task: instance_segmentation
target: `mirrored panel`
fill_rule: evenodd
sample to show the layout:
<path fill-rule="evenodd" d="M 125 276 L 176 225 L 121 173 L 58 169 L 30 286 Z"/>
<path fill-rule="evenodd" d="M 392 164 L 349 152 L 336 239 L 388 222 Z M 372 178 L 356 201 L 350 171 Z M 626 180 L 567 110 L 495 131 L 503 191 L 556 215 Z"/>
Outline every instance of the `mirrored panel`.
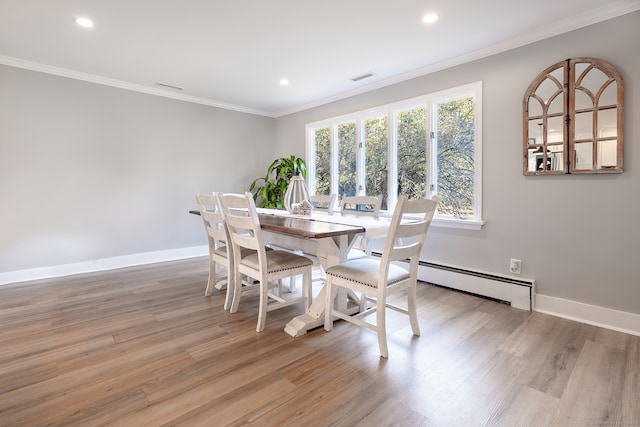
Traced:
<path fill-rule="evenodd" d="M 551 79 L 547 78 L 538 86 L 538 88 L 535 92 L 545 103 L 549 101 L 558 91 L 562 91 L 562 87 L 555 81 Z"/>
<path fill-rule="evenodd" d="M 590 109 L 594 107 L 594 102 L 590 95 L 585 92 L 581 90 L 576 90 L 574 93 L 574 108 L 578 111 L 586 109 Z"/>
<path fill-rule="evenodd" d="M 562 116 L 557 116 L 555 117 L 549 117 L 547 120 L 547 137 L 546 142 L 551 143 L 564 142 L 564 121 Z"/>
<path fill-rule="evenodd" d="M 560 144 L 561 145 L 549 145 L 547 154 L 549 158 L 549 170 L 556 171 L 560 171 L 564 169 L 564 145 Z"/>
<path fill-rule="evenodd" d="M 542 116 L 543 112 L 543 108 L 542 105 L 538 99 L 534 97 L 530 97 L 528 105 L 529 115 L 531 117 Z"/>
<path fill-rule="evenodd" d="M 543 123 L 542 119 L 535 119 L 529 120 L 528 127 L 528 137 L 527 144 L 543 144 Z"/>
<path fill-rule="evenodd" d="M 598 132 L 597 136 L 600 138 L 608 138 L 617 136 L 617 108 L 612 108 L 614 109 L 599 110 L 597 114 L 598 120 Z"/>
<path fill-rule="evenodd" d="M 612 105 L 616 105 L 618 101 L 617 98 L 617 85 L 614 80 L 613 82 L 609 83 L 606 87 L 602 92 L 597 102 L 598 107 L 603 107 Z"/>
<path fill-rule="evenodd" d="M 597 165 L 599 169 L 604 167 L 604 169 L 617 167 L 617 148 L 618 140 L 607 140 L 603 141 L 598 141 L 598 151 L 597 155 L 598 163 Z"/>
<path fill-rule="evenodd" d="M 574 140 L 588 140 L 593 139 L 593 112 L 575 113 L 574 126 Z"/>
<path fill-rule="evenodd" d="M 579 170 L 588 170 L 593 169 L 593 142 L 574 143 L 575 152 L 574 169 Z"/>
<path fill-rule="evenodd" d="M 565 67 L 558 67 L 549 73 L 549 77 L 550 76 L 558 82 L 559 82 L 559 87 L 563 87 L 565 79 L 564 73 L 565 75 Z"/>
<path fill-rule="evenodd" d="M 535 172 L 540 169 L 541 171 L 542 163 L 542 155 L 541 151 L 536 148 L 529 148 L 527 157 L 528 163 L 527 170 L 530 172 Z"/>
<path fill-rule="evenodd" d="M 560 92 L 552 99 L 547 109 L 547 114 L 562 114 L 564 111 L 564 101 L 563 92 Z"/>
<path fill-rule="evenodd" d="M 592 94 L 596 94 L 600 89 L 609 79 L 602 71 L 596 68 L 590 68 L 586 73 L 579 77 L 577 77 L 581 86 L 589 90 Z"/>

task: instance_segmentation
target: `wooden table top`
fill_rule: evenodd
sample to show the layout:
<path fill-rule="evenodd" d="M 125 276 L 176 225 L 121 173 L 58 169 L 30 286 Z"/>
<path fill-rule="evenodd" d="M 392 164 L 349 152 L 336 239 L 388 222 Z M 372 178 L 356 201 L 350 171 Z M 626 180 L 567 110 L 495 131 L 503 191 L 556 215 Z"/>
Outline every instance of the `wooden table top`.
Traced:
<path fill-rule="evenodd" d="M 312 218 L 292 217 L 282 216 L 262 213 L 258 213 L 261 228 L 265 230 L 311 239 L 316 239 L 332 237 L 343 235 L 357 234 L 365 232 L 365 228 L 361 226 L 340 224 L 336 223 L 319 221 Z M 189 210 L 190 214 L 200 215 L 200 212 L 196 210 Z"/>
<path fill-rule="evenodd" d="M 296 236 L 306 238 L 315 239 L 331 237 L 342 235 L 356 234 L 365 232 L 365 228 L 361 226 L 347 225 L 320 221 L 312 218 L 290 217 L 258 213 L 260 224 L 262 229 Z"/>

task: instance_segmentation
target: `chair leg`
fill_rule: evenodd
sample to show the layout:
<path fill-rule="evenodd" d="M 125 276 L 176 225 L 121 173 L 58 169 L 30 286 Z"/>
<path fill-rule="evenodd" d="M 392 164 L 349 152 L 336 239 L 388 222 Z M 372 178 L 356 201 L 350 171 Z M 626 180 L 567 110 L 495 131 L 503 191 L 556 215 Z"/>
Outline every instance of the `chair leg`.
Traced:
<path fill-rule="evenodd" d="M 420 330 L 418 320 L 417 312 L 416 289 L 417 285 L 415 279 L 409 286 L 407 290 L 408 296 L 408 312 L 410 320 L 412 331 L 414 336 L 420 336 Z"/>
<path fill-rule="evenodd" d="M 376 328 L 380 353 L 383 358 L 388 358 L 388 353 L 386 333 L 386 307 L 385 298 L 378 297 L 376 302 L 377 306 L 376 315 Z"/>
<path fill-rule="evenodd" d="M 207 285 L 205 291 L 205 296 L 211 296 L 213 288 L 214 288 L 215 284 L 215 280 L 217 276 L 216 273 L 216 262 L 214 261 L 210 258 L 209 261 L 209 272 Z"/>
<path fill-rule="evenodd" d="M 237 312 L 239 305 L 240 300 L 242 291 L 242 279 L 238 269 L 235 269 L 233 276 L 235 278 L 233 279 L 234 283 L 231 307 L 230 312 L 233 313 Z"/>
<path fill-rule="evenodd" d="M 232 303 L 235 292 L 235 278 L 233 273 L 230 268 L 227 268 L 227 286 L 224 307 L 225 310 L 229 310 L 232 306 Z M 241 277 L 239 279 L 241 284 L 242 282 Z"/>
<path fill-rule="evenodd" d="M 325 310 L 324 327 L 325 331 L 332 331 L 333 327 L 332 311 L 333 305 L 333 301 L 332 294 L 334 293 L 331 276 L 327 274 L 327 278 L 325 286 Z"/>
<path fill-rule="evenodd" d="M 266 279 L 266 277 L 262 277 L 260 284 L 260 298 L 259 307 L 258 320 L 256 330 L 257 332 L 261 332 L 265 329 L 267 311 L 268 299 L 269 287 L 269 283 Z"/>

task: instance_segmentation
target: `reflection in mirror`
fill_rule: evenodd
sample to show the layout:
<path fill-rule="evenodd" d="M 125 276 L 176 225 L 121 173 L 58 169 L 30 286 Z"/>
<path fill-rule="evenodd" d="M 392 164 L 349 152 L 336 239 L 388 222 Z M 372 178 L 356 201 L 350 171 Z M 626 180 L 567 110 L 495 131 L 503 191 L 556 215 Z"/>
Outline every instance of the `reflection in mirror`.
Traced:
<path fill-rule="evenodd" d="M 543 140 L 542 127 L 542 119 L 534 119 L 529 121 L 529 125 L 528 123 L 529 128 L 528 133 L 529 137 L 527 142 L 530 144 L 542 144 Z"/>
<path fill-rule="evenodd" d="M 590 68 L 586 73 L 586 75 L 581 75 L 580 77 L 576 74 L 578 80 L 578 84 L 583 87 L 589 90 L 594 96 L 597 92 L 609 79 L 603 72 L 595 68 Z"/>
<path fill-rule="evenodd" d="M 552 99 L 550 105 L 549 105 L 547 110 L 547 114 L 560 114 L 564 112 L 564 102 L 563 104 L 564 99 L 562 95 L 564 93 L 560 92 Z"/>
<path fill-rule="evenodd" d="M 597 102 L 598 106 L 601 107 L 612 105 L 617 105 L 617 86 L 615 82 L 610 82 L 601 94 Z"/>
<path fill-rule="evenodd" d="M 581 90 L 577 90 L 574 92 L 575 96 L 575 100 L 574 104 L 575 110 L 580 110 L 589 109 L 594 107 L 594 103 L 592 99 L 588 94 Z"/>
<path fill-rule="evenodd" d="M 613 109 L 601 110 L 598 111 L 598 138 L 617 137 L 617 109 Z"/>
<path fill-rule="evenodd" d="M 575 113 L 574 129 L 575 127 L 574 138 L 576 140 L 588 140 L 593 139 L 593 112 Z"/>
<path fill-rule="evenodd" d="M 542 100 L 546 102 L 554 96 L 558 91 L 562 91 L 562 86 L 556 82 L 548 78 L 543 81 L 535 92 Z"/>
<path fill-rule="evenodd" d="M 535 172 L 537 169 L 537 164 L 536 159 L 538 158 L 536 155 L 536 150 L 538 149 L 529 149 L 527 158 L 528 160 L 528 171 L 531 172 Z"/>
<path fill-rule="evenodd" d="M 562 145 L 550 145 L 548 148 L 548 155 L 550 158 L 550 170 L 555 171 L 560 171 L 564 169 L 564 154 L 563 156 L 564 146 Z"/>
<path fill-rule="evenodd" d="M 549 117 L 547 120 L 547 143 L 558 142 L 564 142 L 564 121 L 562 116 L 558 116 L 556 117 Z"/>
<path fill-rule="evenodd" d="M 542 116 L 543 112 L 543 108 L 540 102 L 537 98 L 533 97 L 532 96 L 529 100 L 529 116 L 535 117 L 536 116 Z"/>
<path fill-rule="evenodd" d="M 561 87 L 564 85 L 565 77 L 564 78 L 565 71 L 564 67 L 558 67 L 549 73 L 549 76 L 559 82 L 559 86 Z"/>
<path fill-rule="evenodd" d="M 617 165 L 617 140 L 606 140 L 598 142 L 598 168 L 615 168 Z"/>
<path fill-rule="evenodd" d="M 581 143 L 575 143 L 575 157 L 574 168 L 579 170 L 581 169 L 588 170 L 593 168 L 593 160 L 592 162 L 593 154 L 593 142 L 585 142 Z"/>

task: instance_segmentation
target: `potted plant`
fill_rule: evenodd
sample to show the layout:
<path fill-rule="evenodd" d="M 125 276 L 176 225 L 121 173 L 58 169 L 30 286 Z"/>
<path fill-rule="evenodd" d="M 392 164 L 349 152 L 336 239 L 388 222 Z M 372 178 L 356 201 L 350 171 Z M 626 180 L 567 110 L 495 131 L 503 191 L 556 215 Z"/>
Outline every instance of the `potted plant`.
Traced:
<path fill-rule="evenodd" d="M 284 208 L 284 197 L 290 180 L 296 170 L 300 171 L 301 176 L 306 179 L 306 165 L 303 159 L 297 157 L 293 156 L 275 159 L 268 168 L 265 177 L 255 179 L 250 185 L 249 190 L 252 193 L 257 206 L 264 208 Z"/>

